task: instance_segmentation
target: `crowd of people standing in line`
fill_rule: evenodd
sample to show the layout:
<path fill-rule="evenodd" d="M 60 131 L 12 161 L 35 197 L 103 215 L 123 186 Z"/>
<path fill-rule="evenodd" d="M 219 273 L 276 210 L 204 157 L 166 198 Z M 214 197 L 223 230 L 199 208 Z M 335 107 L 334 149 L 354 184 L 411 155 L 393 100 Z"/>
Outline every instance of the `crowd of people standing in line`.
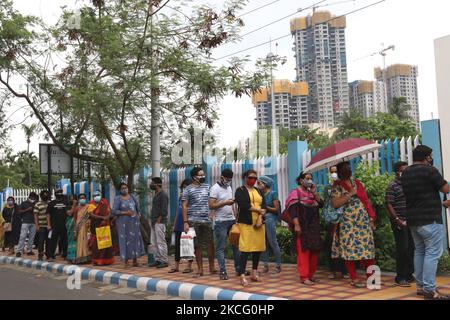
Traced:
<path fill-rule="evenodd" d="M 225 258 L 230 229 L 237 224 L 239 231 L 239 242 L 232 245 L 234 271 L 242 286 L 249 286 L 248 275 L 252 283 L 261 281 L 258 269 L 261 258 L 264 264 L 263 273 L 269 273 L 269 252 L 273 251 L 275 263 L 274 274 L 282 272 L 280 247 L 275 233 L 282 214 L 281 204 L 277 194 L 273 189 L 274 182 L 269 176 L 259 176 L 255 170 L 248 170 L 243 175 L 243 185 L 237 187 L 234 196 L 231 185 L 234 174 L 230 169 L 223 169 L 219 180 L 212 187 L 206 183 L 205 173 L 201 167 L 196 167 L 189 172 L 191 177 L 180 184 L 179 205 L 174 221 L 175 263 L 168 273 L 180 272 L 180 240 L 183 232 L 195 230 L 194 248 L 197 271 L 193 277 L 202 277 L 204 273 L 202 251 L 207 251 L 210 274 L 218 274 L 221 280 L 228 280 Z M 8 198 L 0 220 L 4 230 L 4 246 L 12 256 L 17 245 L 16 256 L 33 255 L 33 240 L 37 232 L 38 259 L 53 261 L 58 245 L 64 259 L 74 264 L 89 263 L 96 265 L 108 265 L 114 262 L 115 253 L 120 253 L 120 258 L 127 268 L 131 259 L 133 267 L 139 266 L 138 259 L 147 252 L 141 234 L 139 205 L 134 195 L 129 192 L 127 184 L 121 183 L 120 195 L 115 198 L 112 208 L 97 190 L 90 202 L 83 193 L 68 203 L 59 189 L 55 194 L 56 199 L 51 201 L 48 191 L 42 191 L 40 195 L 30 193 L 28 200 L 18 206 L 12 197 Z M 290 218 L 299 278 L 302 284 L 313 287 L 317 282 L 316 274 L 320 252 L 324 249 L 329 260 L 330 279 L 341 277 L 350 280 L 350 285 L 357 288 L 366 288 L 369 266 L 376 265 L 374 236 L 376 215 L 362 183 L 353 177 L 350 162 L 341 162 L 329 170 L 330 184 L 320 196 L 311 173 L 302 172 L 297 179 L 298 187 L 291 191 L 284 205 L 284 210 Z M 418 295 L 437 300 L 450 299 L 436 288 L 436 275 L 437 263 L 444 250 L 444 231 L 441 206 L 450 207 L 450 199 L 442 202 L 440 193 L 450 193 L 448 183 L 433 165 L 432 150 L 426 146 L 417 146 L 413 153 L 414 164 L 410 166 L 404 162 L 394 164 L 395 179 L 386 189 L 386 204 L 396 245 L 397 271 L 395 285 L 410 288 L 415 281 Z M 150 267 L 165 268 L 169 266 L 168 249 L 166 239 L 169 197 L 163 189 L 161 178 L 153 177 L 149 186 L 154 193 L 151 211 L 151 238 L 148 250 Z M 114 246 L 99 250 L 97 245 L 96 228 L 113 225 L 112 234 L 118 249 Z M 320 212 L 332 214 L 334 218 L 328 219 L 325 242 L 321 236 Z M 366 271 L 364 279 L 359 278 L 356 270 L 357 264 Z M 182 273 L 194 273 L 191 259 Z M 251 257 L 251 272 L 247 271 L 247 260 Z M 216 258 L 220 270 L 214 267 Z M 25 251 L 25 244 L 28 236 L 28 244 Z"/>

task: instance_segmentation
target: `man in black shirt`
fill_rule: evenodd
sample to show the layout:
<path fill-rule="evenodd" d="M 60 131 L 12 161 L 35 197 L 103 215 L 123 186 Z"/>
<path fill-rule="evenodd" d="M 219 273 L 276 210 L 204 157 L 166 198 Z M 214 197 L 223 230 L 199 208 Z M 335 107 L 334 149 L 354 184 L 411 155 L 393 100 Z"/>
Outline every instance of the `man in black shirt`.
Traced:
<path fill-rule="evenodd" d="M 68 246 L 67 238 L 66 219 L 67 215 L 68 207 L 67 203 L 64 198 L 63 191 L 58 189 L 55 193 L 56 199 L 50 202 L 47 208 L 47 212 L 49 224 L 47 228 L 51 234 L 48 253 L 49 257 L 48 261 L 53 261 L 55 258 L 55 252 L 60 239 L 62 258 L 65 259 L 67 255 L 67 244 Z"/>
<path fill-rule="evenodd" d="M 27 200 L 22 203 L 19 208 L 19 212 L 22 218 L 22 224 L 17 253 L 16 254 L 17 257 L 21 257 L 25 246 L 25 242 L 28 234 L 29 240 L 28 238 L 27 253 L 29 255 L 34 255 L 32 248 L 36 232 L 36 228 L 34 218 L 34 204 L 38 201 L 39 197 L 35 192 L 31 192 Z"/>
<path fill-rule="evenodd" d="M 423 145 L 421 145 L 413 150 L 413 156 L 414 164 L 406 169 L 402 175 L 401 180 L 406 201 L 406 216 L 415 244 L 415 251 L 414 262 L 417 290 L 417 295 L 423 295 L 425 299 L 438 300 L 449 300 L 450 297 L 440 294 L 436 288 L 436 274 L 438 262 L 443 253 L 444 235 L 445 235 L 442 216 L 442 203 L 440 192 L 449 193 L 450 188 L 447 182 L 433 165 L 432 149 Z"/>
<path fill-rule="evenodd" d="M 394 285 L 405 287 L 411 287 L 411 283 L 414 279 L 413 275 L 414 271 L 414 242 L 406 218 L 406 202 L 401 181 L 401 177 L 404 171 L 408 167 L 408 163 L 404 162 L 398 162 L 394 164 L 394 170 L 396 177 L 394 181 L 392 181 L 386 190 L 385 197 L 387 210 L 391 220 L 391 225 L 393 232 L 396 245 L 396 268 L 397 274 Z"/>

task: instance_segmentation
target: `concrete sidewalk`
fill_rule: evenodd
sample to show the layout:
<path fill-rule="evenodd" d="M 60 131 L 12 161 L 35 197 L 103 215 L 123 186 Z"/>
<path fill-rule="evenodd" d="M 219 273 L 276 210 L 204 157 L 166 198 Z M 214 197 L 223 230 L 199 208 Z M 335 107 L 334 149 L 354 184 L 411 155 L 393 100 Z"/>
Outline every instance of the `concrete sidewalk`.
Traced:
<path fill-rule="evenodd" d="M 204 262 L 205 276 L 198 278 L 192 278 L 196 271 L 194 266 L 194 273 L 184 274 L 180 272 L 169 274 L 170 268 L 160 269 L 146 267 L 146 257 L 142 257 L 139 261 L 142 266 L 125 268 L 118 259 L 114 265 L 106 266 L 79 265 L 86 269 L 83 273 L 85 277 L 92 277 L 101 282 L 106 282 L 104 276 L 108 275 L 110 281 L 121 283 L 125 286 L 141 287 L 145 278 L 145 289 L 154 291 L 165 292 L 170 295 L 193 299 L 221 299 L 225 300 L 238 299 L 263 300 L 280 298 L 284 299 L 305 300 L 423 300 L 417 296 L 415 285 L 410 288 L 393 287 L 394 279 L 392 275 L 383 274 L 381 290 L 358 289 L 350 286 L 348 280 L 329 280 L 327 272 L 320 270 L 315 277 L 320 281 L 312 287 L 300 284 L 296 266 L 289 264 L 283 264 L 281 274 L 261 274 L 262 282 L 252 283 L 247 287 L 243 288 L 239 283 L 239 278 L 234 275 L 233 266 L 229 260 L 227 263 L 230 279 L 226 281 L 220 281 L 218 275 L 210 275 L 207 269 L 208 263 Z M 53 264 L 37 262 L 35 256 L 12 259 L 0 256 L 0 263 L 14 263 L 36 268 L 45 268 L 49 271 L 61 273 L 66 270 L 68 265 L 62 260 L 58 260 Z M 450 292 L 450 277 L 438 277 L 438 285 L 443 292 Z M 180 264 L 180 270 L 184 269 L 186 264 Z"/>

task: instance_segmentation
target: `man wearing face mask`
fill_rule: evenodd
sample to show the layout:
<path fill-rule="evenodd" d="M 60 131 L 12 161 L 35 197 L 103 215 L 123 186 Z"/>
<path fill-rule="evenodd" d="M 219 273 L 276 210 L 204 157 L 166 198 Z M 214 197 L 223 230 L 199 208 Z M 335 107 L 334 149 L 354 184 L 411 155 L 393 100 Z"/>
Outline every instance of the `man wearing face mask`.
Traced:
<path fill-rule="evenodd" d="M 428 300 L 450 300 L 449 296 L 441 294 L 436 287 L 436 271 L 439 260 L 443 253 L 445 231 L 442 216 L 442 203 L 440 192 L 447 194 L 450 190 L 448 182 L 442 176 L 438 170 L 433 165 L 432 149 L 424 145 L 418 145 L 413 152 L 413 159 L 414 163 L 403 172 L 401 180 L 406 201 L 406 217 L 415 245 L 414 265 L 416 280 L 417 294 L 423 296 Z"/>
<path fill-rule="evenodd" d="M 198 268 L 198 273 L 193 277 L 200 277 L 204 275 L 203 270 L 202 251 L 202 247 L 207 249 L 208 253 L 209 267 L 211 274 L 217 273 L 214 267 L 214 243 L 212 227 L 212 222 L 209 216 L 210 211 L 208 202 L 209 200 L 210 186 L 204 182 L 206 182 L 206 178 L 203 169 L 199 167 L 195 167 L 190 173 L 193 183 L 184 189 L 182 197 L 184 232 L 188 232 L 190 227 L 194 228 L 196 235 L 194 239 L 195 254 Z"/>
<path fill-rule="evenodd" d="M 166 238 L 166 228 L 168 212 L 168 207 L 169 199 L 166 192 L 162 188 L 162 179 L 158 177 L 153 177 L 151 180 L 150 189 L 155 192 L 152 202 L 151 215 L 151 247 L 153 248 L 155 256 L 155 263 L 148 266 L 152 267 L 155 266 L 158 268 L 164 268 L 168 267 L 168 254 Z"/>
<path fill-rule="evenodd" d="M 214 223 L 214 233 L 216 248 L 216 258 L 218 262 L 220 270 L 220 280 L 228 280 L 225 262 L 225 250 L 227 242 L 227 234 L 232 225 L 236 223 L 234 208 L 234 202 L 231 184 L 233 176 L 233 172 L 229 169 L 224 169 L 221 174 L 220 180 L 215 184 L 211 188 L 209 199 L 209 207 L 211 210 L 215 210 Z M 239 272 L 239 259 L 240 253 L 237 247 L 232 246 L 233 255 L 235 270 L 238 275 Z"/>
<path fill-rule="evenodd" d="M 49 257 L 48 261 L 54 261 L 55 257 L 56 249 L 60 239 L 61 251 L 63 260 L 67 257 L 67 248 L 68 244 L 67 237 L 66 218 L 67 218 L 68 205 L 66 201 L 62 190 L 60 189 L 55 192 L 56 199 L 50 202 L 47 208 L 48 223 L 47 228 L 51 234 L 49 242 L 49 249 L 48 251 Z"/>
<path fill-rule="evenodd" d="M 44 252 L 48 259 L 48 248 L 47 225 L 47 215 L 46 213 L 50 196 L 48 190 L 43 190 L 40 194 L 41 201 L 37 202 L 34 208 L 34 215 L 36 227 L 38 234 L 38 260 L 43 261 Z"/>
<path fill-rule="evenodd" d="M 27 255 L 34 255 L 32 250 L 34 239 L 36 232 L 36 227 L 34 217 L 34 207 L 39 197 L 35 192 L 31 192 L 27 200 L 22 203 L 19 208 L 19 212 L 22 217 L 22 224 L 17 253 L 16 252 L 16 257 L 21 257 L 25 246 L 25 242 L 28 234 L 28 248 Z"/>

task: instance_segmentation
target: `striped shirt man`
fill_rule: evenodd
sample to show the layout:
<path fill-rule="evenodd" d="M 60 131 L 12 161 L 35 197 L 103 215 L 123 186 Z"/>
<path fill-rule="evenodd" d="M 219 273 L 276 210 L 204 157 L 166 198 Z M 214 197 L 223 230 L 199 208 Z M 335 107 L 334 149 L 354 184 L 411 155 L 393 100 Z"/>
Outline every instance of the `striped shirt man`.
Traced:
<path fill-rule="evenodd" d="M 209 200 L 210 186 L 204 183 L 199 186 L 192 184 L 185 188 L 182 197 L 181 201 L 187 201 L 188 208 L 188 212 L 187 214 L 189 222 L 193 222 L 206 223 L 210 222 L 209 217 L 209 213 L 210 211 L 208 201 Z"/>
<path fill-rule="evenodd" d="M 37 215 L 38 221 L 38 227 L 41 228 L 46 228 L 47 226 L 47 217 L 46 213 L 48 205 L 48 202 L 44 201 L 40 201 L 38 202 L 37 202 L 34 208 L 34 214 Z"/>

